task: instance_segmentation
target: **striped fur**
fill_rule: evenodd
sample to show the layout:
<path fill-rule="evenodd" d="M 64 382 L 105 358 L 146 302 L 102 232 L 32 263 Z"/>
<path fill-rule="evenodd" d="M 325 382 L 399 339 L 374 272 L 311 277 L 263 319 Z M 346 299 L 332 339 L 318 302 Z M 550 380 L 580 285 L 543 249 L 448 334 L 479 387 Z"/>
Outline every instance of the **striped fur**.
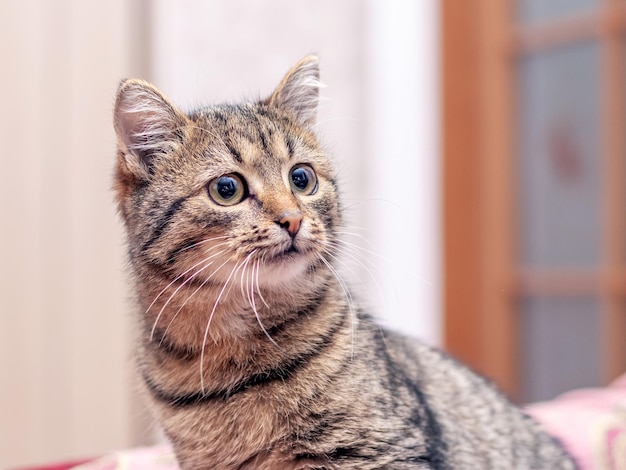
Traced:
<path fill-rule="evenodd" d="M 267 100 L 209 107 L 187 114 L 176 109 L 159 90 L 140 80 L 127 80 L 120 85 L 115 108 L 118 154 L 115 181 L 117 201 L 126 227 L 130 259 L 141 316 L 137 364 L 156 417 L 170 439 L 182 469 L 477 469 L 568 469 L 576 466 L 556 443 L 482 379 L 438 351 L 379 328 L 352 300 L 334 267 L 339 252 L 338 235 L 342 222 L 333 167 L 311 130 L 317 104 L 319 77 L 317 58 L 309 55 L 293 67 Z M 206 189 L 225 175 L 235 175 L 247 183 L 241 202 L 225 206 Z M 304 164 L 317 174 L 317 186 L 303 194 L 290 181 L 290 170 Z"/>

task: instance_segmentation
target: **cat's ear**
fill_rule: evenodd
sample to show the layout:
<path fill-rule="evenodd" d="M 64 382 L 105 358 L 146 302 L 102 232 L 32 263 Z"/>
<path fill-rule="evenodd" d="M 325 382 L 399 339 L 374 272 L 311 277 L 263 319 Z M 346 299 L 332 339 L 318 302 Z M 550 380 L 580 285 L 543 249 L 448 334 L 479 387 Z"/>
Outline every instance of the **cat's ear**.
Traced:
<path fill-rule="evenodd" d="M 180 144 L 181 129 L 185 124 L 187 120 L 186 116 L 174 107 L 166 97 L 154 86 L 142 80 L 134 79 L 121 81 L 118 89 L 114 111 L 114 125 L 118 140 L 120 154 L 127 170 L 140 179 L 145 179 L 149 177 L 152 163 L 154 158 L 167 153 Z"/>
<path fill-rule="evenodd" d="M 308 126 L 314 124 L 316 117 L 319 98 L 319 88 L 323 86 L 319 80 L 320 75 L 319 70 L 319 61 L 316 55 L 308 55 L 302 59 L 288 71 L 280 83 L 266 102 L 270 105 L 280 107 L 292 113 L 298 120 L 302 124 Z"/>

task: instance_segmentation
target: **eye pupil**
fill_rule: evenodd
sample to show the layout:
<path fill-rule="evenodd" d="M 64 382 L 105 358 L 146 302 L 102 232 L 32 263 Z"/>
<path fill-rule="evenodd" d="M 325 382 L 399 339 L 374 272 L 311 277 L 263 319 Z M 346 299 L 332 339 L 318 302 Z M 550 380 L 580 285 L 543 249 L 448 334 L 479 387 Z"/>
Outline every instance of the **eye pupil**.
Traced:
<path fill-rule="evenodd" d="M 315 194 L 317 190 L 317 177 L 312 167 L 307 164 L 299 164 L 292 168 L 290 172 L 290 184 L 293 191 L 298 194 L 309 195 Z"/>
<path fill-rule="evenodd" d="M 237 174 L 228 174 L 219 177 L 211 181 L 208 186 L 208 191 L 212 200 L 219 205 L 228 206 L 234 205 L 242 201 L 247 196 L 245 180 Z"/>
<path fill-rule="evenodd" d="M 234 178 L 230 177 L 221 177 L 218 181 L 216 187 L 218 193 L 223 199 L 228 200 L 234 197 L 237 192 L 238 188 L 238 183 Z"/>
<path fill-rule="evenodd" d="M 309 176 L 307 171 L 303 168 L 296 168 L 292 173 L 292 182 L 298 189 L 302 190 L 306 189 L 309 183 Z"/>

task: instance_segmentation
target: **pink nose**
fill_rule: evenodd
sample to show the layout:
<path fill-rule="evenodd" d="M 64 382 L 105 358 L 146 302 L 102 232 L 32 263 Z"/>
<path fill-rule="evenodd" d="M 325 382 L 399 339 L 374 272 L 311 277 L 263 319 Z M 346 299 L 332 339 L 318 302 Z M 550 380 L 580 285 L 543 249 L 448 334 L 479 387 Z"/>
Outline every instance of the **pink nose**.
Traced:
<path fill-rule="evenodd" d="M 277 218 L 276 223 L 288 231 L 288 232 L 293 238 L 299 230 L 301 222 L 303 218 L 301 211 L 288 211 L 283 213 Z"/>

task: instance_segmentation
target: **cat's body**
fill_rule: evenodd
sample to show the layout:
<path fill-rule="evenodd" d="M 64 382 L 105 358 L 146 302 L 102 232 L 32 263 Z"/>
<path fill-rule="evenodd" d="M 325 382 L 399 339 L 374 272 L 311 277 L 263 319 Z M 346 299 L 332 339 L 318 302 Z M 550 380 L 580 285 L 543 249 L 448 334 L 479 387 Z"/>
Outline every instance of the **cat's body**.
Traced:
<path fill-rule="evenodd" d="M 139 363 L 148 396 L 183 469 L 325 469 L 502 468 L 570 469 L 576 467 L 562 449 L 533 422 L 479 377 L 440 352 L 381 328 L 359 309 L 335 271 L 341 215 L 333 167 L 311 131 L 317 104 L 318 60 L 310 55 L 295 66 L 266 101 L 210 107 L 187 116 L 176 109 L 152 86 L 134 79 L 121 84 L 114 114 L 119 143 L 116 188 L 120 211 L 127 227 L 130 258 L 142 312 Z"/>

